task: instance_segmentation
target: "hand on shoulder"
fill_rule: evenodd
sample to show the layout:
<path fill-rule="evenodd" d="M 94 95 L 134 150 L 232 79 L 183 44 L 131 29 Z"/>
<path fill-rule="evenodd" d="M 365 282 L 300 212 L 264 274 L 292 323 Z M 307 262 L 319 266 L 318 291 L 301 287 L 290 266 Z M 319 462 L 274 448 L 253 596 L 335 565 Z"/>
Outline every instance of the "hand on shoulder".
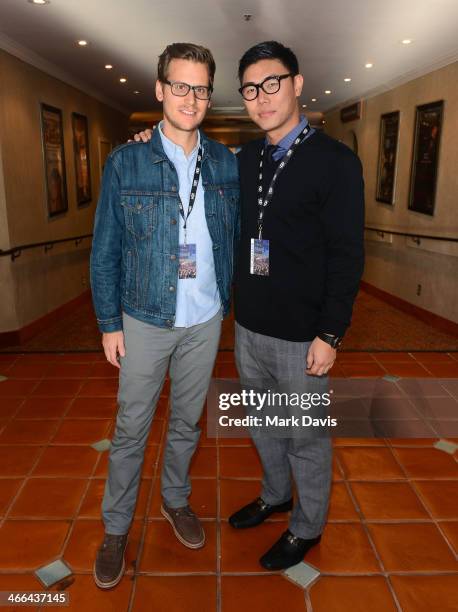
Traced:
<path fill-rule="evenodd" d="M 135 134 L 133 139 L 134 140 L 130 139 L 126 142 L 132 142 L 133 140 L 136 142 L 141 142 L 146 143 L 151 140 L 153 131 L 149 128 L 145 129 L 145 130 Z"/>

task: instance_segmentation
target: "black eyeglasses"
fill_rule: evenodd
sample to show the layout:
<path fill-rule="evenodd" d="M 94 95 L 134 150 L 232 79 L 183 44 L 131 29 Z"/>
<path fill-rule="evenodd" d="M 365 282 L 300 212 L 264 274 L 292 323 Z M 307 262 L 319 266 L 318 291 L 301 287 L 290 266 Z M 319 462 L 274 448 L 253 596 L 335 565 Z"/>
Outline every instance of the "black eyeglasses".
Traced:
<path fill-rule="evenodd" d="M 260 84 L 248 83 L 239 88 L 239 92 L 245 100 L 250 101 L 256 99 L 259 93 L 259 89 L 262 89 L 265 93 L 270 95 L 278 92 L 280 88 L 282 79 L 294 76 L 290 73 L 286 74 L 280 75 L 273 75 L 266 77 Z"/>
<path fill-rule="evenodd" d="M 176 96 L 183 97 L 187 95 L 192 89 L 196 98 L 202 100 L 209 100 L 212 94 L 213 88 L 209 86 L 201 86 L 203 85 L 192 86 L 188 84 L 183 82 L 172 81 L 165 80 L 164 83 L 170 85 L 172 94 Z"/>

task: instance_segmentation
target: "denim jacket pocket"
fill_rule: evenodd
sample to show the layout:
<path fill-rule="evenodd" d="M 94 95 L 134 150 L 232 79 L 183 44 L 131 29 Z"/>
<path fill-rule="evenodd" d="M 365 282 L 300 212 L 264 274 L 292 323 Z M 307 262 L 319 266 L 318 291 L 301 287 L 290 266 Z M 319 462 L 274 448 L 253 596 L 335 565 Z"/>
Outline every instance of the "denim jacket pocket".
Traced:
<path fill-rule="evenodd" d="M 121 195 L 121 205 L 124 211 L 125 224 L 128 231 L 132 233 L 137 239 L 143 240 L 149 238 L 157 224 L 157 219 L 158 197 L 146 195 Z"/>

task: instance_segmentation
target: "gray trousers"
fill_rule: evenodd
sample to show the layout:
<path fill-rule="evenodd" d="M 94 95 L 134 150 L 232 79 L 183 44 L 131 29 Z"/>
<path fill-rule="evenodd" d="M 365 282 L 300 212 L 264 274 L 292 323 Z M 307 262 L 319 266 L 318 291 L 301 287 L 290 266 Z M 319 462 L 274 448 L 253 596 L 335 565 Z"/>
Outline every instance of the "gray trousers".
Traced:
<path fill-rule="evenodd" d="M 205 323 L 188 328 L 165 329 L 141 322 L 123 313 L 123 321 L 126 356 L 121 358 L 116 429 L 111 444 L 109 459 L 109 469 L 102 505 L 102 513 L 106 533 L 121 535 L 128 532 L 134 513 L 147 441 L 156 407 L 168 368 L 171 381 L 169 423 L 161 479 L 161 491 L 164 502 L 171 508 L 185 507 L 191 489 L 189 466 L 199 440 L 201 431 L 198 425 L 202 412 L 218 348 L 221 326 L 221 312 Z"/>
<path fill-rule="evenodd" d="M 332 475 L 332 442 L 330 437 L 290 438 L 258 435 L 256 431 L 251 431 L 254 443 L 260 456 L 263 469 L 263 475 L 261 497 L 267 503 L 273 505 L 282 503 L 292 498 L 292 483 L 294 479 L 297 496 L 290 519 L 289 528 L 294 535 L 307 539 L 313 538 L 322 533 L 325 525 L 328 510 Z M 306 356 L 311 342 L 292 342 L 263 335 L 252 332 L 236 323 L 235 338 L 235 351 L 236 363 L 242 385 L 260 387 L 265 389 L 287 379 L 296 380 L 302 389 L 307 389 L 311 392 L 324 393 L 328 391 L 328 377 L 309 376 L 305 374 Z"/>

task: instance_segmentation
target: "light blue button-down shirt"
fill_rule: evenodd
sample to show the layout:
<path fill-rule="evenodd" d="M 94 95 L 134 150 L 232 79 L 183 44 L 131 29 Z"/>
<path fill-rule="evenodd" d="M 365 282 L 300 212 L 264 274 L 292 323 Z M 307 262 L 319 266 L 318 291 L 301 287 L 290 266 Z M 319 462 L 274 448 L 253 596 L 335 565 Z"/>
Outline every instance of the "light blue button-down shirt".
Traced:
<path fill-rule="evenodd" d="M 207 225 L 204 206 L 204 190 L 200 179 L 198 185 L 194 205 L 191 213 L 187 220 L 187 244 L 196 244 L 196 278 L 178 279 L 175 327 L 190 327 L 207 321 L 217 314 L 221 307 L 221 303 L 215 273 L 212 242 Z M 200 143 L 200 133 L 195 147 L 187 158 L 182 147 L 174 143 L 163 134 L 161 121 L 158 128 L 165 154 L 174 165 L 178 175 L 179 185 L 179 193 L 186 217 L 197 158 L 197 154 Z M 179 244 L 184 244 L 184 220 L 179 214 Z"/>

